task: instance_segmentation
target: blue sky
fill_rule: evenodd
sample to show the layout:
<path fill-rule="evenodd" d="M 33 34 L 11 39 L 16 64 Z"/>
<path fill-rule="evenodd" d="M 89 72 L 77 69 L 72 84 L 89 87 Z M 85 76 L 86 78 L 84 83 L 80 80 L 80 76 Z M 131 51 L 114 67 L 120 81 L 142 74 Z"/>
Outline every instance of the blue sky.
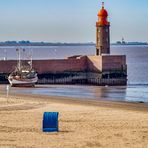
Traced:
<path fill-rule="evenodd" d="M 97 14 L 101 6 L 102 1 L 98 0 L 0 0 L 0 41 L 13 40 L 27 40 L 36 41 L 59 42 L 86 42 L 91 41 L 95 42 L 95 24 L 97 20 Z M 114 41 L 119 40 L 123 37 L 128 41 L 148 41 L 148 18 L 147 20 L 148 12 L 148 1 L 146 0 L 138 1 L 140 0 L 104 0 L 105 6 L 109 13 L 109 20 L 111 23 L 111 42 L 116 42 Z"/>

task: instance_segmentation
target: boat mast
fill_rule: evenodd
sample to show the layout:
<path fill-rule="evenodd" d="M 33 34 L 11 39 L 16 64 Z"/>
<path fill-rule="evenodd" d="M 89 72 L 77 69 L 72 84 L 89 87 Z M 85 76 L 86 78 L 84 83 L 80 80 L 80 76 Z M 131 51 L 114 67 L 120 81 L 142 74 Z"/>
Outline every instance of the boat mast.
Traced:
<path fill-rule="evenodd" d="M 16 49 L 18 57 L 18 61 L 17 66 L 18 64 L 18 69 L 20 72 L 21 68 L 21 58 L 20 51 L 21 53 L 20 49 L 16 48 L 18 49 Z"/>
<path fill-rule="evenodd" d="M 7 51 L 8 50 L 4 49 L 4 61 L 7 61 Z"/>
<path fill-rule="evenodd" d="M 21 61 L 22 63 L 23 65 L 25 61 L 25 49 L 23 47 L 23 60 Z"/>
<path fill-rule="evenodd" d="M 31 49 L 31 52 L 30 59 L 31 57 L 30 62 L 30 66 L 32 70 L 32 57 L 33 51 Z"/>
<path fill-rule="evenodd" d="M 21 70 L 21 52 L 19 48 L 19 70 Z"/>

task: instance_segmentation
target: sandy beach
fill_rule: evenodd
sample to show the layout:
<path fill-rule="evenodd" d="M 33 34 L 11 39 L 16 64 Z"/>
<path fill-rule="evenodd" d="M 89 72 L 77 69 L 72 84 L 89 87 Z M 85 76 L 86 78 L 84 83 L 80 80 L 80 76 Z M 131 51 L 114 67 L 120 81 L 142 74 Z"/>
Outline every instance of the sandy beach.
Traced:
<path fill-rule="evenodd" d="M 148 148 L 148 105 L 143 104 L 139 103 L 129 103 L 102 101 L 93 101 L 79 100 L 74 98 L 54 97 L 35 95 L 20 95 L 12 94 L 7 98 L 5 94 L 1 94 L 0 97 L 0 148 Z M 59 112 L 59 133 L 42 133 L 42 123 L 43 113 L 46 111 L 50 112 L 55 111 Z"/>

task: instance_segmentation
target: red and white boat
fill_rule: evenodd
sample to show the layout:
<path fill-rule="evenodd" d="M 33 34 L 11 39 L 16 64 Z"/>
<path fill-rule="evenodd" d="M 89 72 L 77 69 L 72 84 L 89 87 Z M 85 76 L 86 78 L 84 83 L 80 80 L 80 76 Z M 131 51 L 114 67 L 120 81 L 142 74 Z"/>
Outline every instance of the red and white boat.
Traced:
<path fill-rule="evenodd" d="M 25 86 L 27 87 L 31 86 L 29 87 L 34 87 L 36 82 L 38 81 L 37 73 L 33 70 L 28 71 L 28 70 L 26 71 L 23 70 L 19 71 L 15 71 L 10 74 L 8 78 L 8 80 L 11 86 L 13 87 L 17 87 L 17 86 L 21 87 Z"/>
<path fill-rule="evenodd" d="M 37 73 L 35 71 L 32 67 L 32 58 L 31 61 L 27 62 L 29 63 L 25 65 L 23 65 L 20 59 L 20 50 L 16 50 L 19 51 L 19 58 L 17 66 L 13 72 L 9 75 L 8 80 L 11 86 L 14 87 L 25 87 L 23 86 L 28 87 L 34 87 L 36 82 L 38 81 Z"/>

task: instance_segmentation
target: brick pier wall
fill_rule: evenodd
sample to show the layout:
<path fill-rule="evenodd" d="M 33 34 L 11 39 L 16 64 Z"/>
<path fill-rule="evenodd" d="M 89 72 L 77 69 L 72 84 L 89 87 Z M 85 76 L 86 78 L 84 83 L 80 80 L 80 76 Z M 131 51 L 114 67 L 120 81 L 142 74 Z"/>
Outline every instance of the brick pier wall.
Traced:
<path fill-rule="evenodd" d="M 124 56 L 118 56 L 104 55 L 102 56 L 76 56 L 70 57 L 66 59 L 48 60 L 34 60 L 33 63 L 33 68 L 37 71 L 39 79 L 38 83 L 41 84 L 82 84 L 103 85 L 126 85 L 127 78 L 124 76 L 125 77 L 119 76 L 115 78 L 109 77 L 108 76 L 108 72 L 109 74 L 112 70 L 116 70 L 119 73 L 126 72 L 126 57 Z M 7 61 L 0 61 L 0 80 L 4 80 L 5 75 L 7 75 L 10 73 L 15 69 L 17 62 L 16 60 L 11 60 Z M 115 76 L 113 72 L 111 76 Z M 27 63 L 27 60 L 22 62 Z M 107 75 L 103 76 L 104 72 Z"/>
<path fill-rule="evenodd" d="M 83 56 L 85 57 L 75 58 L 62 59 L 56 60 L 34 60 L 33 63 L 33 67 L 39 74 L 46 73 L 61 73 L 67 71 L 86 71 L 87 67 L 87 57 Z M 17 61 L 15 60 L 11 60 L 7 61 L 0 61 L 0 73 L 11 73 L 15 68 L 17 64 Z M 24 62 L 27 63 L 27 61 Z"/>
<path fill-rule="evenodd" d="M 102 56 L 86 56 L 74 57 L 70 57 L 66 59 L 48 60 L 34 60 L 33 63 L 33 67 L 39 74 L 46 73 L 54 73 L 71 72 L 75 72 L 79 71 L 80 72 L 88 71 L 95 72 L 100 72 L 108 70 L 117 69 L 117 70 L 123 68 L 121 67 L 126 67 L 126 58 L 127 57 L 123 56 L 106 55 Z M 0 61 L 0 73 L 11 73 L 15 68 L 17 63 L 18 62 L 14 60 L 11 60 L 7 61 Z"/>

